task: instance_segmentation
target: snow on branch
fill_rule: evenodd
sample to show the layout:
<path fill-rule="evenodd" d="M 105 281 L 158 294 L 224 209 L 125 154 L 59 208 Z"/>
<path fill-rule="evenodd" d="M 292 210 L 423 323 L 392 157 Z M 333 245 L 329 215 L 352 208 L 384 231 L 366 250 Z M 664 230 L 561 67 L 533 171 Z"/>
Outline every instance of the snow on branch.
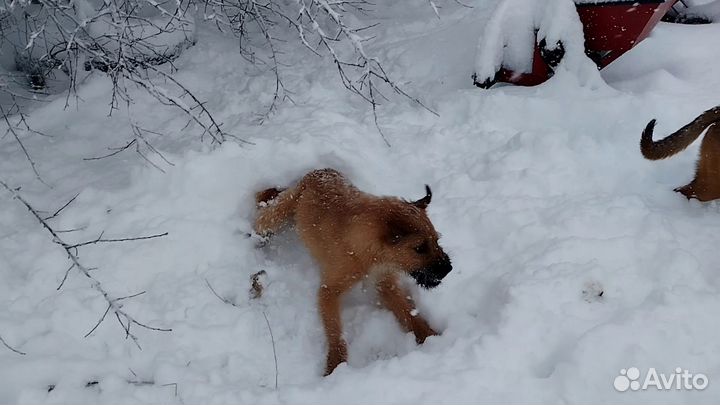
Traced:
<path fill-rule="evenodd" d="M 46 77 L 63 73 L 69 78 L 66 108 L 71 96 L 75 94 L 80 74 L 86 71 L 99 71 L 107 75 L 113 85 L 110 103 L 110 113 L 117 109 L 119 102 L 132 103 L 131 86 L 146 91 L 160 103 L 180 109 L 201 131 L 202 136 L 208 135 L 214 143 L 222 143 L 229 135 L 203 102 L 171 74 L 175 69 L 173 62 L 183 50 L 195 43 L 195 24 L 193 15 L 189 10 L 193 1 L 179 1 L 171 3 L 150 0 L 79 0 L 72 2 L 61 0 L 12 1 L 0 14 L 14 18 L 14 28 L 19 39 L 11 41 L 15 36 L 0 36 L 0 45 L 10 41 L 16 53 L 16 60 L 20 60 L 19 68 L 27 74 L 29 83 L 35 89 L 44 89 Z M 12 114 L 7 111 L 0 111 L 4 118 Z"/>
<path fill-rule="evenodd" d="M 367 12 L 372 5 L 369 1 L 361 0 L 332 1 L 328 0 L 261 1 L 249 0 L 203 0 L 203 10 L 206 20 L 212 21 L 221 31 L 229 33 L 241 39 L 241 52 L 251 60 L 268 64 L 276 79 L 274 97 L 268 112 L 272 112 L 280 101 L 290 97 L 282 78 L 279 45 L 283 33 L 276 28 L 280 26 L 289 26 L 293 28 L 300 44 L 319 57 L 327 53 L 336 67 L 342 84 L 346 89 L 360 97 L 371 105 L 375 123 L 385 143 L 389 144 L 378 123 L 377 108 L 385 97 L 380 91 L 381 85 L 409 99 L 426 110 L 436 114 L 417 98 L 411 96 L 388 75 L 378 58 L 368 54 L 363 44 L 372 38 L 360 35 L 378 25 L 351 26 L 347 21 L 353 16 L 353 12 Z M 261 32 L 269 57 L 263 60 L 248 39 L 248 33 L 253 27 Z"/>
<path fill-rule="evenodd" d="M 0 185 L 27 209 L 52 237 L 52 242 L 63 248 L 71 265 L 66 271 L 63 280 L 58 289 L 62 287 L 70 271 L 76 269 L 89 280 L 91 288 L 95 290 L 107 303 L 107 308 L 96 324 L 84 337 L 90 336 L 105 319 L 107 315 L 112 312 L 125 333 L 125 337 L 130 339 L 141 349 L 137 336 L 131 332 L 131 326 L 135 325 L 147 329 L 157 331 L 171 331 L 171 329 L 150 326 L 137 320 L 123 309 L 122 301 L 142 295 L 145 291 L 128 296 L 120 297 L 115 297 L 106 290 L 100 281 L 91 275 L 92 268 L 88 267 L 80 261 L 77 251 L 79 247 L 91 244 L 105 242 L 121 242 L 142 240 L 156 238 L 168 235 L 166 233 L 147 236 L 111 239 L 102 239 L 102 235 L 96 239 L 88 242 L 70 244 L 60 237 L 59 232 L 54 229 L 48 221 L 69 205 L 77 196 L 66 204 L 53 215 L 47 218 L 43 218 L 38 210 L 19 194 L 18 190 L 12 188 L 4 181 L 0 179 Z"/>
<path fill-rule="evenodd" d="M 281 102 L 292 99 L 282 73 L 289 66 L 282 61 L 284 53 L 291 47 L 305 47 L 319 56 L 327 55 L 336 67 L 343 87 L 370 103 L 376 126 L 387 143 L 378 123 L 378 107 L 385 98 L 381 91 L 389 90 L 406 97 L 419 106 L 434 113 L 416 97 L 411 96 L 390 77 L 379 60 L 366 49 L 366 43 L 373 37 L 368 32 L 378 24 L 358 24 L 356 15 L 369 13 L 373 5 L 369 0 L 177 0 L 173 3 L 154 0 L 59 0 L 16 0 L 6 4 L 6 9 L 0 8 L 0 26 L 4 15 L 18 35 L 11 43 L 30 86 L 37 89 L 45 88 L 47 77 L 63 72 L 69 79 L 66 106 L 76 92 L 82 71 L 97 71 L 105 74 L 113 84 L 110 100 L 110 114 L 118 109 L 121 102 L 132 105 L 131 88 L 137 88 L 151 95 L 161 104 L 179 109 L 201 133 L 201 140 L 208 136 L 213 143 L 221 143 L 230 138 L 242 139 L 227 133 L 222 123 L 202 100 L 174 76 L 174 60 L 187 48 L 195 44 L 195 15 L 214 25 L 219 31 L 237 38 L 241 55 L 253 63 L 264 66 L 274 77 L 273 97 L 265 113 L 260 115 L 260 124 L 276 110 Z M 31 155 L 22 145 L 27 160 L 36 171 Z M 143 143 L 135 137 L 128 142 L 137 147 Z M 0 36 L 0 45 L 10 41 L 10 36 Z M 4 117 L 12 114 L 7 111 L 0 111 Z M 0 92 L 8 90 L 0 85 Z M 431 1 L 434 11 L 437 4 Z"/>

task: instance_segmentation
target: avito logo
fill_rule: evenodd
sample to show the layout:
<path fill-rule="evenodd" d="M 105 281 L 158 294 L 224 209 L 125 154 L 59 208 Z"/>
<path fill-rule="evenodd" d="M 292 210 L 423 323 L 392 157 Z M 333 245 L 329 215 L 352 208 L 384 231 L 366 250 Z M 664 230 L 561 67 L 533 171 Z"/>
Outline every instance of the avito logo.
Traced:
<path fill-rule="evenodd" d="M 703 390 L 708 386 L 709 382 L 708 378 L 705 374 L 699 373 L 690 373 L 689 370 L 678 367 L 671 373 L 667 374 L 663 373 L 658 373 L 656 369 L 651 367 L 647 371 L 643 379 L 641 376 L 641 371 L 636 367 L 620 370 L 620 374 L 614 380 L 613 385 L 616 390 L 622 392 L 629 390 L 636 391 L 650 388 L 654 388 L 658 390 Z"/>

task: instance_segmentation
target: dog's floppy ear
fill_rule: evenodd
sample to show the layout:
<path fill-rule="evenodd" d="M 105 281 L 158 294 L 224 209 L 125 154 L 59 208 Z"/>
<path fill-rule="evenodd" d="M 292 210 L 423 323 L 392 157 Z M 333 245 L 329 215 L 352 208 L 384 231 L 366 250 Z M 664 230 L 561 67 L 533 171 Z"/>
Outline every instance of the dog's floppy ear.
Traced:
<path fill-rule="evenodd" d="M 418 200 L 413 202 L 412 204 L 417 207 L 424 210 L 428 206 L 431 201 L 432 196 L 432 192 L 429 186 L 426 183 L 425 188 L 426 192 L 426 196 Z"/>

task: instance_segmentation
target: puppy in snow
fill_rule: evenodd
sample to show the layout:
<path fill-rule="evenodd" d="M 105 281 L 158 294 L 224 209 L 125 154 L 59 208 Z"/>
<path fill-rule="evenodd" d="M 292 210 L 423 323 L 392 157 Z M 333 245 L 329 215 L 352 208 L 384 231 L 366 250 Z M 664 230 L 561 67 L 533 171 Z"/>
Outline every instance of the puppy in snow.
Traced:
<path fill-rule="evenodd" d="M 425 211 L 432 198 L 431 189 L 426 185 L 426 196 L 412 203 L 395 197 L 381 197 L 362 192 L 351 184 L 341 173 L 331 168 L 309 172 L 295 186 L 285 189 L 268 189 L 255 194 L 259 213 L 253 228 L 258 235 L 268 238 L 290 222 L 321 268 L 321 285 L 318 292 L 318 304 L 328 346 L 325 375 L 329 375 L 341 363 L 347 361 L 347 347 L 342 335 L 340 297 L 357 283 L 367 279 L 375 284 L 381 303 L 393 313 L 403 328 L 414 333 L 418 344 L 423 343 L 428 336 L 437 335 L 424 318 L 417 313 L 413 300 L 399 283 L 399 278 L 407 273 L 423 288 L 435 288 L 452 269 L 450 258 L 438 244 L 438 235 Z"/>

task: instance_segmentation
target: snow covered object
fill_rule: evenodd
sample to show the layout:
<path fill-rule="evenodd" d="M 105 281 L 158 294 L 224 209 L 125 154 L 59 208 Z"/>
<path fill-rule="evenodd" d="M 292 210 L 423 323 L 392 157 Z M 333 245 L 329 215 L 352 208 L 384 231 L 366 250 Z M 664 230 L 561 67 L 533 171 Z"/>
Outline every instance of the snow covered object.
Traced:
<path fill-rule="evenodd" d="M 663 21 L 687 24 L 705 24 L 720 21 L 720 0 L 712 0 L 712 1 L 699 4 L 686 0 L 676 4 L 677 8 L 675 7 L 667 14 L 663 17 Z"/>
<path fill-rule="evenodd" d="M 594 62 L 598 69 L 602 69 L 645 38 L 677 0 L 574 0 L 553 0 L 546 2 L 519 0 L 502 0 L 496 10 L 480 40 L 476 62 L 476 72 L 473 76 L 474 84 L 485 89 L 498 81 L 530 86 L 540 84 L 553 75 L 556 68 L 570 51 L 574 56 L 584 53 Z"/>

